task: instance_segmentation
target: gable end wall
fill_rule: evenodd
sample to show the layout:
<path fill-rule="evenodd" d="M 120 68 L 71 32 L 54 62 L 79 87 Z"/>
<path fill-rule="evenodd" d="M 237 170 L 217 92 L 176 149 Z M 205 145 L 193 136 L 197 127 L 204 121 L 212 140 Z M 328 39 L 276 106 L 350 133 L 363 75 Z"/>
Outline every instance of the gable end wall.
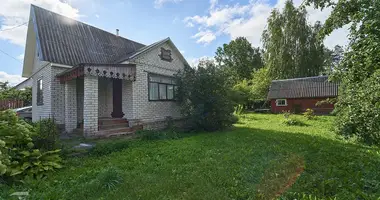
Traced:
<path fill-rule="evenodd" d="M 132 100 L 133 119 L 138 119 L 144 122 L 151 122 L 160 120 L 164 120 L 168 116 L 175 118 L 181 118 L 180 108 L 177 102 L 173 101 L 148 101 L 148 73 L 154 73 L 162 75 L 172 76 L 184 68 L 184 64 L 174 50 L 172 46 L 167 43 L 162 45 L 137 57 L 137 58 L 132 61 L 137 64 L 136 69 L 136 80 L 132 84 L 132 88 L 133 93 Z M 173 60 L 170 62 L 162 60 L 159 56 L 161 47 L 171 50 Z"/>

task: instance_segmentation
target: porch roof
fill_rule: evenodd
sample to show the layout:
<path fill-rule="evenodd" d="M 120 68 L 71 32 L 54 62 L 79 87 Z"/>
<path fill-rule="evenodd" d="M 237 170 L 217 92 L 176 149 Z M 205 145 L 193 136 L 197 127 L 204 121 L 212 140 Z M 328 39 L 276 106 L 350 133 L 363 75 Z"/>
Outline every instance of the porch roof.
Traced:
<path fill-rule="evenodd" d="M 134 81 L 136 80 L 136 65 L 134 64 L 106 64 L 86 63 L 82 63 L 78 65 L 63 72 L 56 75 L 56 76 L 60 81 L 61 82 L 65 82 L 86 75 L 102 77 L 120 79 L 122 79 Z"/>

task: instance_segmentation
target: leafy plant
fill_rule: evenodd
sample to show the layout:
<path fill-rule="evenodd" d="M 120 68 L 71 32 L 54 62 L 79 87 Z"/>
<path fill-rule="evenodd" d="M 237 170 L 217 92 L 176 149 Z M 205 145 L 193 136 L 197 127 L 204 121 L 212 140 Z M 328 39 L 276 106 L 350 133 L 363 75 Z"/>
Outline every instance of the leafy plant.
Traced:
<path fill-rule="evenodd" d="M 102 169 L 97 176 L 95 180 L 98 184 L 98 188 L 109 190 L 115 189 L 117 185 L 121 184 L 123 181 L 123 175 L 122 171 L 116 168 L 112 167 L 107 167 L 109 168 Z"/>
<path fill-rule="evenodd" d="M 235 115 L 239 115 L 243 114 L 244 110 L 244 106 L 240 104 L 238 106 L 237 104 L 234 108 L 234 113 Z"/>
<path fill-rule="evenodd" d="M 33 138 L 36 148 L 38 148 L 46 150 L 53 150 L 58 148 L 59 144 L 59 131 L 54 119 L 49 118 L 47 119 L 43 119 L 35 123 L 36 128 L 37 132 L 36 136 Z"/>
<path fill-rule="evenodd" d="M 12 177 L 15 179 L 19 179 L 26 176 L 37 177 L 42 177 L 47 172 L 61 167 L 61 159 L 59 155 L 59 150 L 47 151 L 45 152 L 35 147 L 32 139 L 36 134 L 35 129 L 24 121 L 19 119 L 13 111 L 9 110 L 1 112 L 0 113 L 0 176 L 6 178 Z"/>
<path fill-rule="evenodd" d="M 214 65 L 213 61 L 202 61 L 196 69 L 185 67 L 184 71 L 178 74 L 178 97 L 183 115 L 187 118 L 189 123 L 193 129 L 200 130 L 213 131 L 229 127 L 234 123 L 233 117 L 234 103 L 231 97 L 231 85 L 226 81 L 227 75 L 221 70 Z"/>
<path fill-rule="evenodd" d="M 329 7 L 333 8 L 320 33 L 321 38 L 328 36 L 333 31 L 346 25 L 350 27 L 350 41 L 342 60 L 340 61 L 333 74 L 333 79 L 340 82 L 339 95 L 335 109 L 337 117 L 336 124 L 336 130 L 339 134 L 350 137 L 357 136 L 363 141 L 369 144 L 380 144 L 380 110 L 379 99 L 380 85 L 379 81 L 380 73 L 380 62 L 379 58 L 380 50 L 379 46 L 380 42 L 380 38 L 378 32 L 380 29 L 380 1 L 366 0 L 306 0 L 306 5 L 313 5 L 317 8 L 323 9 Z"/>
<path fill-rule="evenodd" d="M 294 117 L 288 117 L 290 118 L 286 118 L 283 122 L 285 125 L 292 126 L 305 126 L 305 123 L 304 123 L 300 120 Z"/>
<path fill-rule="evenodd" d="M 307 108 L 309 109 L 305 109 L 307 110 L 303 113 L 303 115 L 307 120 L 311 120 L 315 118 L 315 114 L 313 109 Z"/>

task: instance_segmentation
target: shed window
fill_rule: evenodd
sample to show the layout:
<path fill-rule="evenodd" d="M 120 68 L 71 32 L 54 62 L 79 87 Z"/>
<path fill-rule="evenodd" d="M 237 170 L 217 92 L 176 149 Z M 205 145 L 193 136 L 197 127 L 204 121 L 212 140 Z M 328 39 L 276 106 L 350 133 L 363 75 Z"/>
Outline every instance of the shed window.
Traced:
<path fill-rule="evenodd" d="M 152 74 L 149 74 L 148 82 L 149 84 L 149 100 L 152 101 L 173 101 L 175 98 L 175 88 L 176 88 L 175 84 L 175 80 L 173 77 L 169 77 Z"/>
<path fill-rule="evenodd" d="M 287 100 L 285 99 L 277 99 L 276 102 L 276 106 L 287 106 Z"/>
<path fill-rule="evenodd" d="M 43 105 L 43 83 L 42 79 L 38 79 L 40 80 L 37 80 L 37 105 Z"/>

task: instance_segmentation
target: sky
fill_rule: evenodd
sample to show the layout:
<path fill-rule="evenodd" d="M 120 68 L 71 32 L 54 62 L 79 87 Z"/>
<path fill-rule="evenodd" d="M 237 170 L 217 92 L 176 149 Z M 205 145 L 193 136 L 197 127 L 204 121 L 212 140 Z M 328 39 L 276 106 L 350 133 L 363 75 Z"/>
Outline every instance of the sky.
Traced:
<path fill-rule="evenodd" d="M 266 25 L 267 19 L 272 9 L 283 9 L 285 0 L 65 0 L 0 0 L 0 82 L 8 81 L 13 86 L 26 78 L 21 77 L 27 30 L 27 24 L 29 19 L 30 5 L 33 4 L 113 33 L 119 28 L 121 36 L 147 45 L 167 37 L 171 38 L 174 43 L 191 65 L 196 65 L 202 59 L 214 56 L 217 48 L 237 37 L 244 36 L 256 47 L 261 46 L 261 35 Z M 341 29 L 335 30 L 324 42 L 327 47 L 332 48 L 338 44 L 344 46 L 348 44 L 348 28 L 344 27 Z M 318 10 L 308 7 L 308 22 L 313 23 L 318 21 L 325 22 L 332 9 Z M 292 0 L 297 7 L 304 0 Z"/>

